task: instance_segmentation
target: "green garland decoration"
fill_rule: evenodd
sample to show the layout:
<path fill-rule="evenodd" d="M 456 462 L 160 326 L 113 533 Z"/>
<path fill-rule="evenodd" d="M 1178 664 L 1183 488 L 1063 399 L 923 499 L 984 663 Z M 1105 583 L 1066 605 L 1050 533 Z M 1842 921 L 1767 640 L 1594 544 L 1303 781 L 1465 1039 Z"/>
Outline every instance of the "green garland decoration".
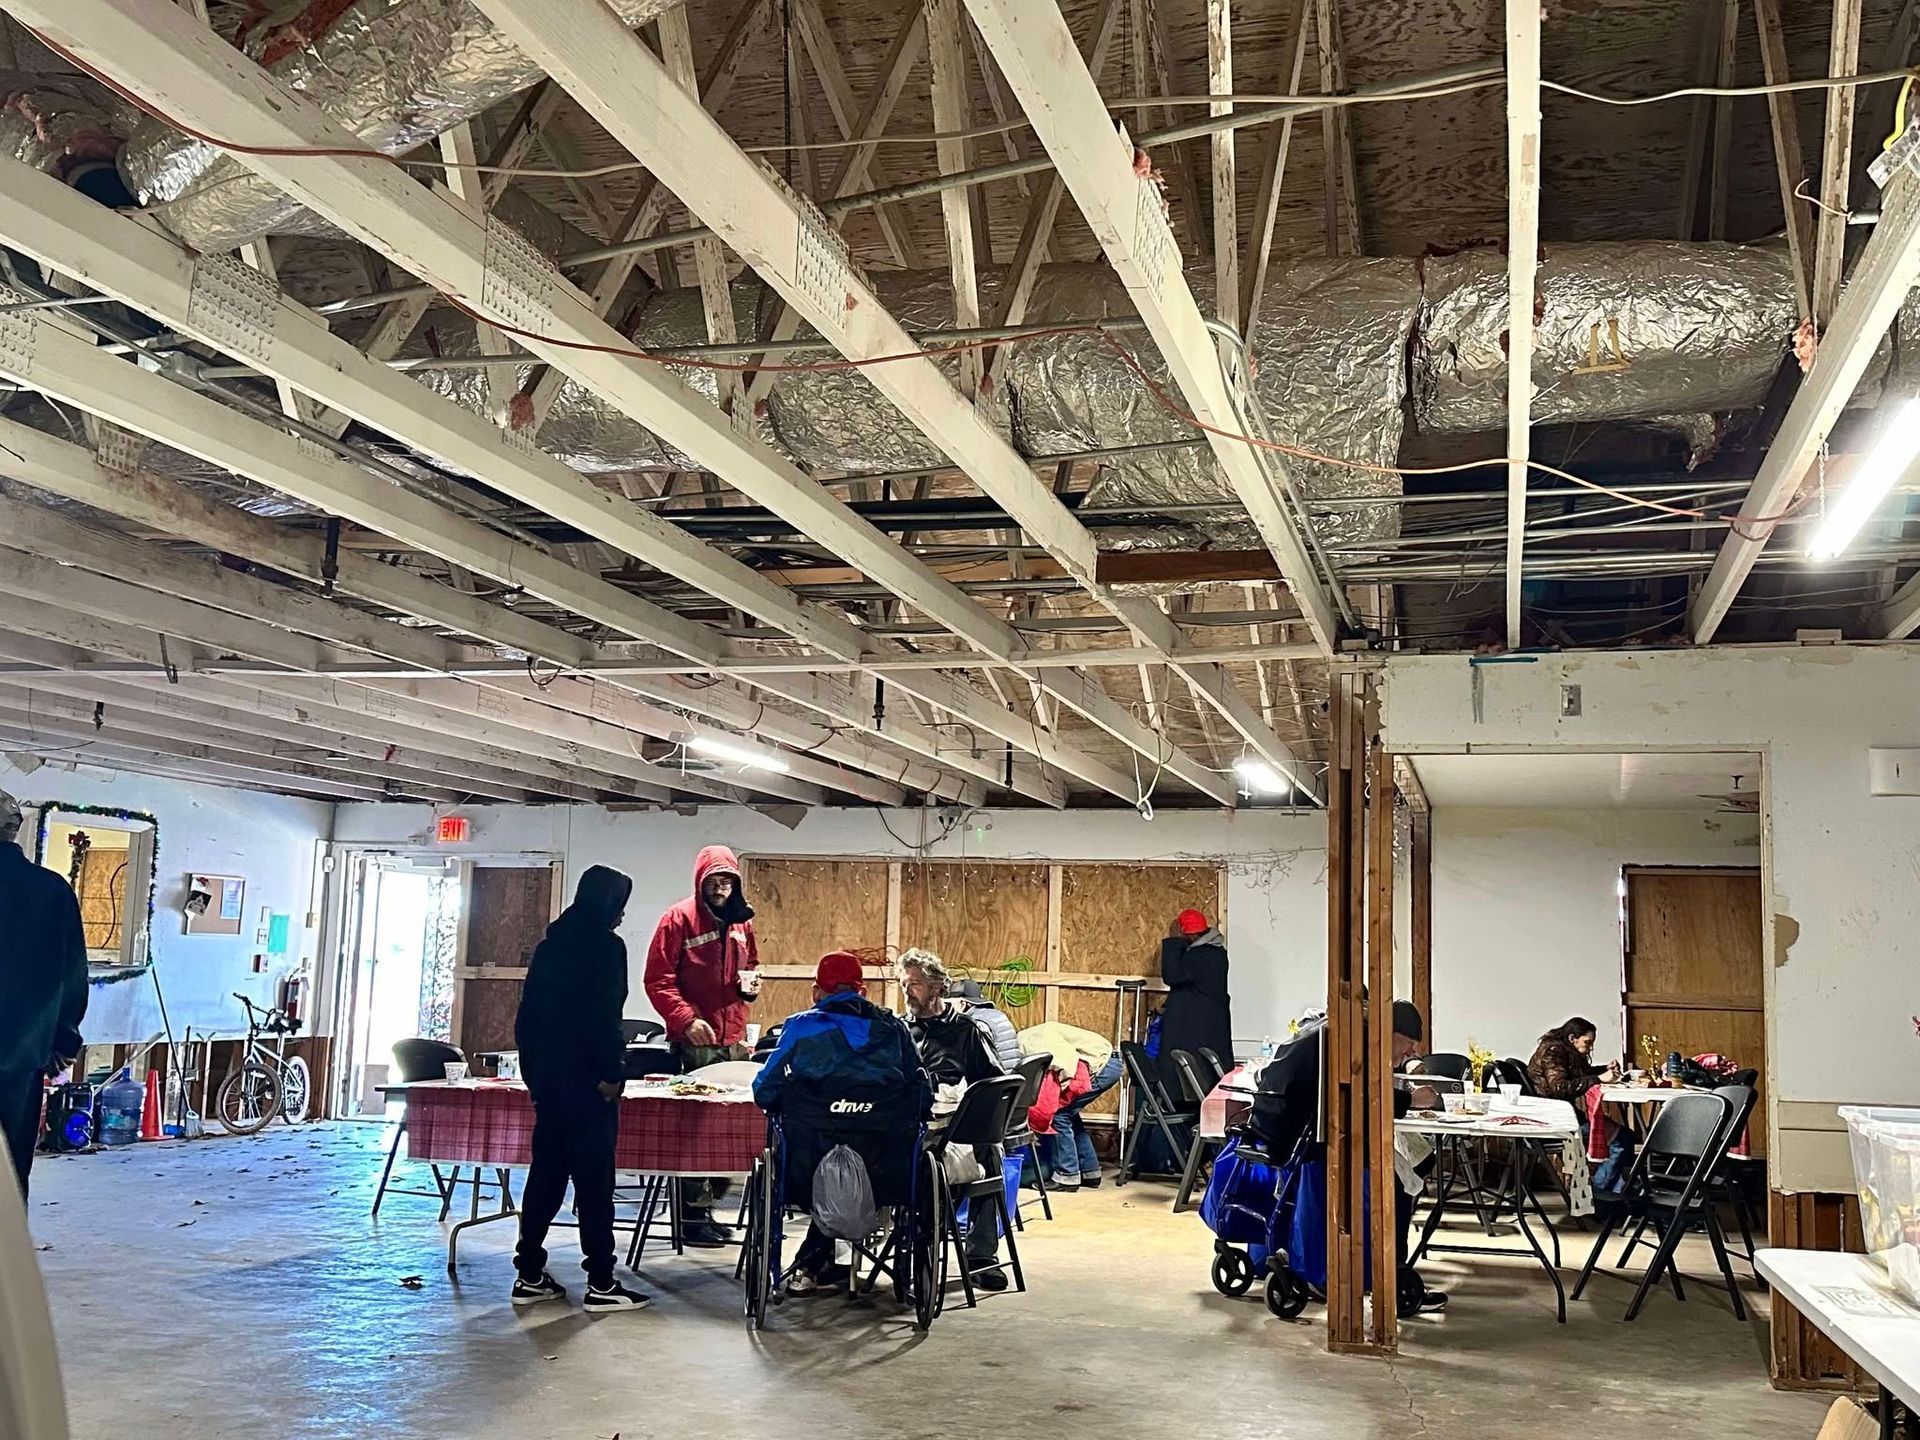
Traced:
<path fill-rule="evenodd" d="M 34 859 L 36 864 L 44 864 L 47 844 L 50 837 L 51 813 L 143 822 L 151 829 L 152 851 L 147 902 L 147 953 L 137 965 L 125 967 L 95 983 L 110 984 L 142 974 L 153 964 L 152 949 L 160 856 L 159 823 L 156 815 L 115 807 L 69 804 L 52 800 L 40 802 L 40 817 L 36 832 Z"/>

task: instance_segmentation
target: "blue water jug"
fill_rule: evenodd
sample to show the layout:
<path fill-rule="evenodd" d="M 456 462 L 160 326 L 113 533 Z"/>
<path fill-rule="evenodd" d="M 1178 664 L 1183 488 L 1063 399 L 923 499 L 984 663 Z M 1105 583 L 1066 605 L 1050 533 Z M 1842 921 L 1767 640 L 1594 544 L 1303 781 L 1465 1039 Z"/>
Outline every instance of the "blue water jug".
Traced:
<path fill-rule="evenodd" d="M 96 1108 L 98 1137 L 101 1144 L 112 1147 L 133 1145 L 138 1142 L 145 1094 L 144 1085 L 131 1079 L 130 1067 L 125 1067 L 111 1082 L 100 1089 Z"/>

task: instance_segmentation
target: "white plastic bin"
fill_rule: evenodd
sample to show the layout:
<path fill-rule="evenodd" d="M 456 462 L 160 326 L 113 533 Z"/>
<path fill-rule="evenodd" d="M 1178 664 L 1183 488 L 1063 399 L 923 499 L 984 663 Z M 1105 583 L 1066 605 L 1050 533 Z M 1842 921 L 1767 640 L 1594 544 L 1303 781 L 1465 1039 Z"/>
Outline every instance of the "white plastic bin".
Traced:
<path fill-rule="evenodd" d="M 1920 1108 L 1841 1106 L 1838 1112 L 1850 1131 L 1852 1159 L 1867 1251 L 1885 1262 L 1894 1287 L 1909 1301 L 1920 1305 Z"/>

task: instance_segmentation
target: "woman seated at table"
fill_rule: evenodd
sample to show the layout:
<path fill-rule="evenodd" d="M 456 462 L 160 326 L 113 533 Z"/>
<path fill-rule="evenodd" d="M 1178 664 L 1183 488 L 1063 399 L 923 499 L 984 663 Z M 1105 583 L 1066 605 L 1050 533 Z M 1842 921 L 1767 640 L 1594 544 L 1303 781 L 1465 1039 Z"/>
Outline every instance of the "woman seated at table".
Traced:
<path fill-rule="evenodd" d="M 1584 1129 L 1586 1116 L 1581 1102 L 1587 1090 L 1597 1083 L 1611 1083 L 1620 1077 L 1617 1063 L 1602 1067 L 1591 1064 L 1591 1056 L 1597 1037 L 1597 1027 L 1584 1017 L 1574 1017 L 1540 1037 L 1527 1068 L 1539 1096 L 1565 1100 L 1573 1104 Z"/>
<path fill-rule="evenodd" d="M 1575 1017 L 1540 1037 L 1528 1066 L 1529 1076 L 1540 1096 L 1568 1101 L 1572 1106 L 1584 1142 L 1590 1130 L 1588 1092 L 1598 1085 L 1613 1084 L 1622 1077 L 1618 1063 L 1595 1067 L 1590 1058 L 1597 1039 L 1597 1027 L 1584 1017 Z M 1606 1159 L 1593 1174 L 1595 1192 L 1614 1191 L 1633 1160 L 1633 1139 L 1624 1126 L 1615 1126 L 1610 1134 Z"/>

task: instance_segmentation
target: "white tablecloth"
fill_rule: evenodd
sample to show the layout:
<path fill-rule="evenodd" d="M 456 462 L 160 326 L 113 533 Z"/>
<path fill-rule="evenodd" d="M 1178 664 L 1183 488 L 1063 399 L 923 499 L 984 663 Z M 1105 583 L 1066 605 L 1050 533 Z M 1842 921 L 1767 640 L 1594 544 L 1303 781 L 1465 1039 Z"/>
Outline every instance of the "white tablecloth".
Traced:
<path fill-rule="evenodd" d="M 1571 1104 L 1560 1100 L 1522 1096 L 1510 1103 L 1496 1095 L 1486 1115 L 1423 1118 L 1414 1114 L 1396 1121 L 1396 1135 L 1420 1136 L 1461 1135 L 1499 1139 L 1525 1139 L 1559 1143 L 1563 1173 L 1568 1185 L 1571 1213 L 1577 1217 L 1594 1213 L 1594 1199 L 1590 1171 Z"/>

